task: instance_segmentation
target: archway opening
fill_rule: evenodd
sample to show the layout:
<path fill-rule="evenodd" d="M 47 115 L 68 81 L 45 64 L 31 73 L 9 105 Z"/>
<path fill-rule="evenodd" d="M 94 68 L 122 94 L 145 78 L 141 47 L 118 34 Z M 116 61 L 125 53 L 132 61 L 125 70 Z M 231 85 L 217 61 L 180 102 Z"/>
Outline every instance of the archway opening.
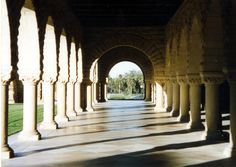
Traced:
<path fill-rule="evenodd" d="M 108 100 L 143 100 L 144 98 L 144 76 L 142 71 L 138 65 L 132 62 L 128 61 L 123 61 L 114 65 L 109 72 L 108 79 L 107 96 Z"/>

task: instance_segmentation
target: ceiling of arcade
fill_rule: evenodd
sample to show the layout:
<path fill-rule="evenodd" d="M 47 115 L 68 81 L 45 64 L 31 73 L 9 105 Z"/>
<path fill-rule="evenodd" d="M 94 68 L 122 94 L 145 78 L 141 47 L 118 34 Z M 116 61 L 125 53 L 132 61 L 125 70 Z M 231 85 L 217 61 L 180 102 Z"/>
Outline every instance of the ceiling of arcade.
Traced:
<path fill-rule="evenodd" d="M 112 67 L 116 64 L 122 61 L 129 61 L 134 63 L 138 65 L 142 71 L 146 80 L 152 80 L 154 72 L 153 71 L 153 67 L 151 62 L 146 55 L 142 52 L 134 48 L 130 47 L 126 47 L 122 46 L 124 47 L 118 47 L 111 50 L 105 53 L 98 61 L 98 71 L 99 77 L 98 79 L 102 81 L 105 81 L 106 77 L 108 77 L 108 75 Z"/>

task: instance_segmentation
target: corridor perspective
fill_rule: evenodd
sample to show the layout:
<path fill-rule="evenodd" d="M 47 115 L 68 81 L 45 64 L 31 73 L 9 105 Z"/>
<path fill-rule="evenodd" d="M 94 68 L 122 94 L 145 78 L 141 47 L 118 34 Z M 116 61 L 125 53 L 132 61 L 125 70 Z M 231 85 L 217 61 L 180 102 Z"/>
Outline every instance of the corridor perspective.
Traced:
<path fill-rule="evenodd" d="M 15 151 L 16 158 L 4 161 L 3 165 L 7 167 L 31 166 L 36 167 L 48 166 L 53 167 L 133 167 L 154 167 L 158 166 L 163 167 L 194 166 L 217 166 L 221 167 L 231 166 L 235 166 L 236 162 L 223 156 L 222 152 L 227 145 L 227 141 L 221 141 L 207 142 L 201 139 L 202 131 L 191 131 L 186 128 L 186 123 L 180 123 L 166 112 L 154 112 L 153 103 L 141 101 L 132 101 L 110 101 L 98 104 L 95 107 L 96 112 L 92 113 L 82 113 L 76 117 L 72 117 L 70 122 L 66 124 L 59 124 L 59 129 L 55 130 L 39 131 L 42 135 L 42 140 L 35 142 L 17 142 L 14 139 L 16 135 L 11 136 L 9 142 Z M 223 114 L 224 119 L 223 124 L 227 132 L 229 123 L 228 114 Z M 202 120 L 204 121 L 205 116 L 203 111 Z"/>

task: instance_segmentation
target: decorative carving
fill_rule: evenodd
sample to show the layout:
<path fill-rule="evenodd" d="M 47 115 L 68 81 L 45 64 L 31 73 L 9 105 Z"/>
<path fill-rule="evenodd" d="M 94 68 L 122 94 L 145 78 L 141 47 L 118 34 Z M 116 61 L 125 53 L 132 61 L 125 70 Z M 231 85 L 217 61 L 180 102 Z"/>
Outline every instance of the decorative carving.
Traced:
<path fill-rule="evenodd" d="M 19 79 L 22 80 L 23 84 L 28 84 L 37 85 L 37 84 L 39 80 L 39 78 L 35 76 L 32 76 L 28 75 L 22 76 L 20 75 Z"/>
<path fill-rule="evenodd" d="M 200 74 L 189 74 L 185 77 L 187 77 L 187 82 L 190 84 L 201 84 L 202 82 Z"/>
<path fill-rule="evenodd" d="M 199 75 L 201 75 L 202 82 L 204 82 L 206 84 L 221 84 L 225 79 L 225 78 L 222 72 L 203 72 Z"/>
<path fill-rule="evenodd" d="M 187 77 L 184 75 L 178 75 L 177 77 L 177 81 L 179 84 L 186 83 L 187 83 Z"/>

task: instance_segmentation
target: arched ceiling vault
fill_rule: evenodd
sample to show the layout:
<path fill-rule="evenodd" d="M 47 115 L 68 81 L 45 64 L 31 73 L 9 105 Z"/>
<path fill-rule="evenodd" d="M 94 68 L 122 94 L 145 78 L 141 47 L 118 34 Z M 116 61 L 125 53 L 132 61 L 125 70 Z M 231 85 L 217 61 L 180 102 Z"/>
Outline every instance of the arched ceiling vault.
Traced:
<path fill-rule="evenodd" d="M 116 64 L 122 61 L 129 61 L 134 63 L 138 65 L 142 71 L 146 80 L 152 80 L 154 76 L 154 70 L 152 62 L 150 60 L 144 53 L 137 49 L 130 47 L 124 46 L 120 46 L 122 47 L 117 47 L 110 50 L 103 55 L 98 61 L 98 70 L 99 80 L 104 80 L 108 75 L 112 67 Z"/>

